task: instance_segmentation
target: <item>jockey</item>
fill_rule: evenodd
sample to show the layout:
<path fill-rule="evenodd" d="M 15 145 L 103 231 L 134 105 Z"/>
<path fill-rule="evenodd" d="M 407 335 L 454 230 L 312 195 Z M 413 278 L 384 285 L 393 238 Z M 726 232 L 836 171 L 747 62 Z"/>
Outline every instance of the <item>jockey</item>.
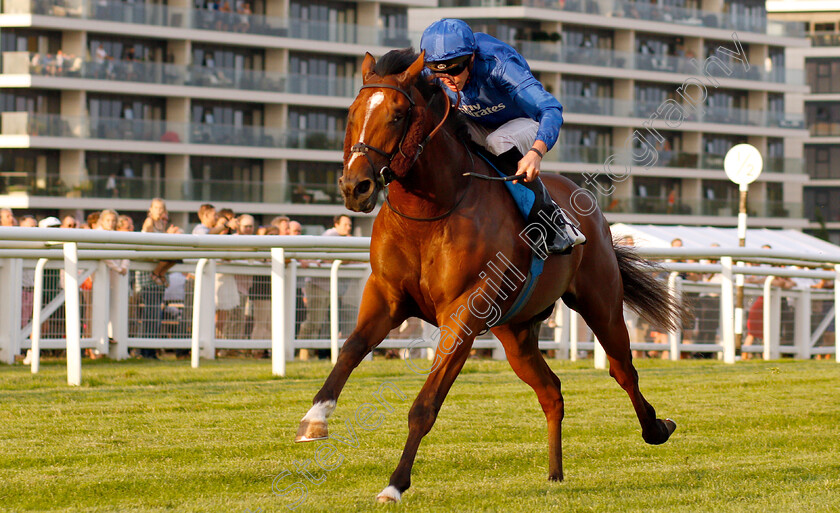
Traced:
<path fill-rule="evenodd" d="M 566 218 L 564 213 L 551 198 L 538 176 L 542 157 L 555 145 L 562 122 L 562 105 L 533 76 L 525 59 L 511 46 L 484 33 L 474 33 L 464 21 L 456 19 L 443 19 L 431 24 L 423 33 L 420 46 L 425 53 L 425 64 L 433 76 L 455 93 L 461 92 L 459 109 L 473 122 L 468 124 L 472 139 L 506 162 L 511 162 L 510 169 L 501 170 L 507 174 L 516 164 L 516 174 L 526 174 L 522 185 L 534 193 L 534 204 L 527 216 L 527 223 L 548 224 L 547 249 L 549 253 L 569 253 L 573 246 L 585 243 L 586 239 Z"/>

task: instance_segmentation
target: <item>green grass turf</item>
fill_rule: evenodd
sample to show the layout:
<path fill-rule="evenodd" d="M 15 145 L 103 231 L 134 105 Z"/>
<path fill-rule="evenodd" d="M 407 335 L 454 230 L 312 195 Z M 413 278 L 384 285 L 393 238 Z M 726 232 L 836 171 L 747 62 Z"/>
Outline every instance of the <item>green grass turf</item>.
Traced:
<path fill-rule="evenodd" d="M 346 434 L 345 420 L 353 423 L 358 440 L 356 449 L 333 440 L 341 452 L 341 464 L 329 473 L 318 470 L 313 460 L 320 443 L 293 444 L 296 427 L 330 369 L 328 362 L 290 363 L 287 378 L 273 378 L 268 361 L 233 359 L 203 363 L 197 371 L 183 361 L 84 362 L 82 388 L 67 387 L 64 362 L 46 362 L 36 378 L 23 366 L 0 366 L 0 511 L 169 511 L 204 512 L 284 511 L 293 494 L 283 498 L 272 493 L 273 478 L 299 461 L 310 459 L 314 477 L 325 476 L 323 484 L 308 484 L 308 496 L 296 511 L 680 511 L 712 512 L 723 511 L 840 511 L 840 365 L 831 361 L 741 362 L 731 367 L 714 361 L 638 361 L 643 392 L 662 417 L 672 417 L 679 427 L 668 443 L 654 448 L 645 444 L 628 398 L 604 370 L 593 370 L 590 362 L 549 362 L 563 382 L 566 405 L 564 428 L 564 483 L 547 482 L 546 422 L 533 392 L 515 377 L 506 362 L 470 360 L 449 395 L 432 430 L 421 445 L 412 476 L 413 485 L 399 505 L 381 506 L 372 502 L 395 468 L 407 435 L 407 411 L 423 380 L 400 361 L 365 362 L 351 377 L 331 421 L 332 434 Z M 355 424 L 354 412 L 385 381 L 392 381 L 409 396 L 405 401 L 391 399 L 396 411 L 384 414 L 380 427 L 366 432 Z M 277 481 L 279 490 L 305 478 L 297 475 Z"/>

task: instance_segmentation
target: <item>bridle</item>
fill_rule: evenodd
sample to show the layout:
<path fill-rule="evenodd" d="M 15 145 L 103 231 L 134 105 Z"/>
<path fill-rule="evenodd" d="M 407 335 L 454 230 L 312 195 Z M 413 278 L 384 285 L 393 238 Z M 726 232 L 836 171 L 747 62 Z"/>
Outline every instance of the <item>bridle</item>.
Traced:
<path fill-rule="evenodd" d="M 396 174 L 390 167 L 393 159 L 399 152 L 406 160 L 410 160 L 409 168 L 415 163 L 422 153 L 425 147 L 435 134 L 442 128 L 448 117 L 451 110 L 451 104 L 447 97 L 445 114 L 436 127 L 418 144 L 416 153 L 413 158 L 409 158 L 403 151 L 402 146 L 412 122 L 412 116 L 406 116 L 402 135 L 396 148 L 390 154 L 381 149 L 367 144 L 360 141 L 351 147 L 350 152 L 364 155 L 372 171 L 378 176 L 377 181 L 382 185 L 385 192 L 385 202 L 392 211 L 404 218 L 415 221 L 435 221 L 449 216 L 460 204 L 466 196 L 472 180 L 468 181 L 467 189 L 449 210 L 440 215 L 426 218 L 413 217 L 399 211 L 390 203 L 387 191 L 388 185 L 396 178 Z M 383 84 L 365 84 L 359 89 L 376 88 L 387 88 L 397 91 L 406 97 L 410 104 L 410 109 L 414 109 L 416 105 L 409 92 L 395 85 Z M 387 163 L 380 169 L 379 173 L 375 172 L 375 166 L 369 155 L 368 151 L 372 151 L 387 159 Z M 472 154 L 464 142 L 474 170 L 475 163 Z M 456 105 L 460 103 L 460 93 L 459 91 Z"/>
<path fill-rule="evenodd" d="M 438 125 L 419 143 L 414 157 L 411 159 L 403 152 L 402 145 L 411 126 L 412 116 L 406 116 L 402 134 L 396 148 L 390 153 L 360 141 L 351 147 L 350 152 L 364 155 L 381 185 L 386 188 L 396 178 L 396 174 L 391 168 L 392 161 L 398 152 L 406 159 L 411 161 L 409 168 L 415 163 L 432 137 L 440 130 L 448 117 L 451 107 L 447 100 L 447 109 L 444 116 Z M 395 85 L 384 84 L 371 84 L 363 85 L 360 90 L 364 89 L 385 88 L 397 91 L 407 98 L 410 105 L 410 111 L 414 109 L 416 105 L 409 92 Z M 369 155 L 368 151 L 372 151 L 387 159 L 387 163 L 381 167 L 378 173 L 375 172 L 375 166 Z"/>

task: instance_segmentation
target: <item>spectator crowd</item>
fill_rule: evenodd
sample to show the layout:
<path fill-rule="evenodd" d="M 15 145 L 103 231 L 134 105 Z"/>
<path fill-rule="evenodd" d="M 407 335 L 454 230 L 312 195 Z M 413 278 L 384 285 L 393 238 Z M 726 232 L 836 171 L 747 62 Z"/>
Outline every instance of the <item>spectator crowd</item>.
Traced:
<path fill-rule="evenodd" d="M 138 339 L 189 338 L 192 327 L 192 299 L 195 277 L 191 272 L 172 272 L 179 261 L 169 260 L 154 262 L 155 267 L 131 270 L 129 260 L 105 260 L 111 279 L 111 295 L 115 291 L 118 278 L 126 275 L 129 283 L 129 337 Z M 216 338 L 232 340 L 262 340 L 271 338 L 271 284 L 269 275 L 217 272 L 215 280 Z M 199 222 L 190 233 L 200 235 L 302 235 L 303 224 L 286 216 L 275 216 L 268 225 L 258 226 L 253 215 L 237 214 L 228 208 L 217 210 L 212 204 L 202 204 L 197 213 Z M 111 231 L 136 231 L 132 218 L 109 209 L 89 214 L 83 221 L 69 214 L 60 219 L 51 216 L 38 220 L 32 215 L 15 216 L 10 208 L 0 208 L 0 226 L 106 230 Z M 296 310 L 296 331 L 300 338 L 325 338 L 328 333 L 328 281 L 321 278 L 300 278 L 297 285 Z M 171 223 L 164 199 L 154 198 L 139 231 L 149 233 L 184 234 L 184 229 Z M 63 270 L 47 268 L 44 272 L 44 288 L 41 302 L 45 307 L 63 290 Z M 93 275 L 85 279 L 81 286 L 81 300 L 82 336 L 90 336 Z M 34 287 L 34 269 L 24 271 L 23 283 L 22 321 L 24 325 L 32 319 Z M 42 338 L 63 338 L 65 334 L 64 309 L 59 307 L 42 325 Z M 351 219 L 345 215 L 334 217 L 333 226 L 323 234 L 349 236 L 352 229 Z M 135 357 L 157 359 L 162 351 L 148 348 L 132 348 Z M 342 327 L 349 335 L 347 315 L 342 315 Z M 188 357 L 188 350 L 176 350 L 176 357 Z M 299 263 L 303 267 L 315 266 L 319 262 L 305 261 Z M 88 356 L 95 358 L 100 356 L 96 351 L 88 349 Z M 238 351 L 220 351 L 221 355 L 237 355 Z M 253 355 L 267 357 L 268 351 L 257 351 Z M 301 350 L 301 357 L 309 358 L 309 351 Z M 236 264 L 259 263 L 238 260 Z M 354 309 L 349 305 L 344 305 L 343 310 Z M 348 285 L 342 283 L 345 293 Z M 220 266 L 230 262 L 220 261 Z"/>

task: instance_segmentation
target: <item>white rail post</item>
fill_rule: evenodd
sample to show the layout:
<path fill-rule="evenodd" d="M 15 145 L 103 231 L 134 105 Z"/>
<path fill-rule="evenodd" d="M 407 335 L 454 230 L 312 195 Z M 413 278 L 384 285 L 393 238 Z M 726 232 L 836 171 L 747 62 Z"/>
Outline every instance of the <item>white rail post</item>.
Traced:
<path fill-rule="evenodd" d="M 680 347 L 682 340 L 682 319 L 678 319 L 677 331 L 669 332 L 668 336 L 670 351 L 669 357 L 671 361 L 679 361 L 681 357 L 681 351 Z M 673 272 L 669 274 L 668 285 L 668 290 L 670 295 L 678 304 L 682 305 L 683 298 L 682 293 L 682 280 L 677 272 Z"/>
<path fill-rule="evenodd" d="M 763 360 L 771 360 L 778 359 L 780 355 L 778 326 L 774 320 L 774 299 L 772 289 L 773 276 L 766 276 L 763 288 L 763 317 L 762 321 L 763 325 Z"/>
<path fill-rule="evenodd" d="M 797 301 L 795 314 L 794 339 L 794 343 L 796 351 L 796 358 L 803 359 L 810 359 L 811 311 L 811 292 L 810 288 L 806 288 L 800 291 L 800 295 Z"/>
<path fill-rule="evenodd" d="M 116 343 L 109 347 L 108 353 L 111 359 L 118 360 L 128 359 L 129 294 L 129 276 L 127 272 L 126 274 L 117 274 L 116 280 L 111 282 L 109 326 L 109 336 Z"/>
<path fill-rule="evenodd" d="M 209 259 L 204 270 L 204 281 L 201 293 L 201 302 L 199 325 L 200 356 L 209 360 L 214 360 L 216 356 L 216 325 L 215 321 L 216 311 L 216 295 L 215 291 L 216 277 L 216 259 Z"/>
<path fill-rule="evenodd" d="M 570 338 L 569 343 L 570 361 L 577 361 L 578 357 L 579 319 L 579 314 L 575 311 L 571 311 L 569 322 Z"/>
<path fill-rule="evenodd" d="M 721 293 L 722 333 L 723 351 L 723 361 L 726 363 L 735 363 L 735 358 L 734 308 L 733 293 L 733 275 L 732 271 L 733 263 L 732 257 L 724 256 L 721 259 L 722 272 Z"/>
<path fill-rule="evenodd" d="M 331 266 L 330 277 L 330 339 L 331 361 L 334 365 L 337 361 L 338 355 L 339 317 L 338 279 L 338 273 L 342 260 L 334 260 Z"/>
<path fill-rule="evenodd" d="M 597 337 L 593 332 L 593 337 L 594 349 L 593 353 L 594 365 L 596 369 L 607 369 L 607 358 L 606 353 Z"/>
<path fill-rule="evenodd" d="M 555 328 L 554 335 L 554 340 L 559 346 L 555 351 L 555 359 L 569 360 L 569 330 L 570 309 L 559 299 L 556 309 L 555 321 L 559 328 Z"/>
<path fill-rule="evenodd" d="M 296 259 L 292 259 L 286 269 L 286 283 L 285 289 L 286 305 L 285 328 L 286 352 L 286 360 L 290 361 L 294 359 L 294 355 L 296 336 L 297 316 L 299 312 L 296 311 L 297 303 L 297 274 L 299 263 Z"/>
<path fill-rule="evenodd" d="M 64 262 L 64 283 L 65 301 L 66 335 L 67 379 L 69 385 L 79 386 L 81 382 L 81 349 L 80 298 L 78 274 L 78 247 L 76 242 L 67 242 L 63 244 Z"/>
<path fill-rule="evenodd" d="M 0 362 L 11 364 L 15 363 L 15 356 L 20 353 L 21 312 L 22 308 L 22 259 L 12 258 L 4 261 L 0 273 L 0 297 L 2 297 L 0 311 Z"/>
<path fill-rule="evenodd" d="M 45 257 L 38 260 L 35 268 L 33 298 L 33 306 L 32 329 L 30 337 L 31 345 L 31 373 L 36 374 L 39 372 L 40 360 L 41 313 L 43 296 L 43 286 L 44 268 L 48 261 Z"/>
<path fill-rule="evenodd" d="M 840 264 L 835 264 L 834 298 L 835 304 L 835 321 L 834 319 L 835 327 L 835 361 L 840 364 L 840 330 L 837 329 L 840 327 Z"/>
<path fill-rule="evenodd" d="M 198 368 L 200 364 L 201 343 L 205 336 L 203 328 L 205 324 L 202 317 L 205 298 L 204 290 L 209 287 L 208 283 L 215 285 L 213 280 L 210 280 L 207 275 L 208 259 L 202 258 L 197 261 L 195 273 L 195 280 L 193 294 L 193 309 L 191 335 L 191 368 Z"/>
<path fill-rule="evenodd" d="M 286 369 L 286 293 L 285 253 L 283 248 L 271 248 L 271 301 L 272 323 L 272 374 L 285 377 Z"/>
<path fill-rule="evenodd" d="M 91 315 L 91 334 L 98 351 L 102 355 L 107 355 L 109 352 L 108 325 L 110 308 L 105 306 L 110 304 L 109 300 L 110 284 L 110 271 L 104 261 L 99 260 L 93 280 L 91 299 L 93 305 L 90 305 Z"/>

